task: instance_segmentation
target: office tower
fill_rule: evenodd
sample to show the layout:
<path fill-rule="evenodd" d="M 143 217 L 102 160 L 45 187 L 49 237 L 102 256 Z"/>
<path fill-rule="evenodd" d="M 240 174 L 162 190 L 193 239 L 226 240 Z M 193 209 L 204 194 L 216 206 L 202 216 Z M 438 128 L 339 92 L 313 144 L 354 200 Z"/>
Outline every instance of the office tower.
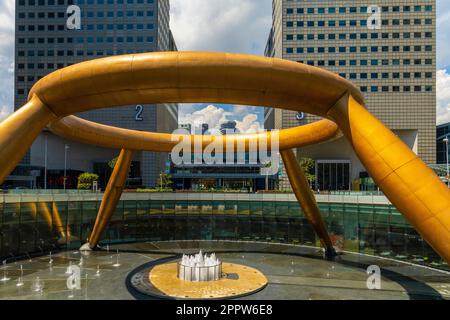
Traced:
<path fill-rule="evenodd" d="M 435 0 L 377 0 L 365 1 L 343 0 L 339 1 L 317 0 L 305 1 L 273 0 L 273 25 L 266 48 L 266 55 L 303 63 L 332 71 L 353 82 L 363 93 L 369 110 L 391 129 L 427 163 L 432 164 L 436 162 L 436 7 Z M 310 157 L 316 161 L 316 188 L 322 190 L 350 189 L 353 185 L 358 190 L 358 179 L 367 177 L 365 170 L 348 144 L 343 138 L 335 142 L 298 150 L 298 157 Z M 266 128 L 287 128 L 309 123 L 319 119 L 314 116 L 273 109 L 266 109 Z"/>
<path fill-rule="evenodd" d="M 185 130 L 191 134 L 192 132 L 192 125 L 190 124 L 180 124 L 179 127 L 179 129 L 184 130 Z"/>
<path fill-rule="evenodd" d="M 239 133 L 239 129 L 236 128 L 237 124 L 236 121 L 228 121 L 226 122 L 221 124 L 220 129 L 221 134 L 224 135 L 231 134 L 235 134 Z"/>
<path fill-rule="evenodd" d="M 209 128 L 209 126 L 206 122 L 205 124 L 202 124 L 202 135 L 204 135 L 208 132 Z"/>
<path fill-rule="evenodd" d="M 16 10 L 15 109 L 19 108 L 26 102 L 28 91 L 37 80 L 55 70 L 83 61 L 115 55 L 160 51 L 176 51 L 176 45 L 169 27 L 169 0 L 16 0 Z M 49 172 L 54 171 L 56 177 L 60 176 L 65 162 L 65 144 L 69 146 L 67 153 L 67 170 L 84 172 L 85 171 L 99 173 L 104 186 L 109 171 L 108 162 L 118 155 L 119 150 L 110 150 L 88 146 L 63 140 L 46 131 L 36 142 L 22 163 L 40 168 L 44 167 L 47 158 Z M 85 119 L 113 126 L 144 131 L 171 132 L 177 128 L 178 105 L 168 104 L 166 105 L 147 105 L 127 106 L 87 112 L 79 115 Z M 133 163 L 131 177 L 142 180 L 142 184 L 149 187 L 155 186 L 157 177 L 164 168 L 167 156 L 146 152 L 139 152 Z M 80 9 L 80 30 L 73 22 L 75 11 L 67 9 L 74 4 Z M 43 153 L 47 146 L 48 154 Z"/>

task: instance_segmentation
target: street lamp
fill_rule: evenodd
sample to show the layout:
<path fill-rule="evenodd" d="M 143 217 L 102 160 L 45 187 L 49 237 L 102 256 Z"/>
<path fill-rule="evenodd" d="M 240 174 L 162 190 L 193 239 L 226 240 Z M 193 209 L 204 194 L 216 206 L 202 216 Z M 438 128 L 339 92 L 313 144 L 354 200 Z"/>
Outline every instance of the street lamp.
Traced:
<path fill-rule="evenodd" d="M 67 154 L 69 147 L 66 143 L 65 148 L 64 165 L 64 180 L 63 184 L 64 186 L 64 190 L 66 190 L 67 171 Z"/>
<path fill-rule="evenodd" d="M 446 175 L 447 182 L 447 186 L 450 187 L 449 180 L 448 180 L 450 175 L 449 160 L 449 139 L 447 135 L 443 141 L 446 145 L 446 158 L 447 176 Z"/>

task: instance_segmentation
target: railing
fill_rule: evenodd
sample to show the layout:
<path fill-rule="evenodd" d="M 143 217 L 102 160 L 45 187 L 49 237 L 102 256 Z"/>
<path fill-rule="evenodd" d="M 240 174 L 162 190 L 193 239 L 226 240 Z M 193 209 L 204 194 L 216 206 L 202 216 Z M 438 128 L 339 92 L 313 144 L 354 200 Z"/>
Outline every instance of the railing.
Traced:
<path fill-rule="evenodd" d="M 72 189 L 68 190 L 58 189 L 10 189 L 8 190 L 3 190 L 1 191 L 5 194 L 11 194 L 20 195 L 24 194 L 41 195 L 39 194 L 46 195 L 55 195 L 66 194 L 70 195 L 89 194 L 97 193 L 98 192 L 93 192 L 90 190 L 80 190 Z"/>
<path fill-rule="evenodd" d="M 150 192 L 148 193 L 142 192 L 125 192 L 120 199 L 123 201 L 224 201 L 248 201 L 271 202 L 297 202 L 296 196 L 292 193 L 259 193 L 255 194 L 241 193 L 167 193 Z M 45 190 L 41 192 L 16 192 L 0 193 L 0 203 L 59 202 L 72 201 L 70 202 L 85 201 L 101 201 L 104 193 L 98 192 L 81 191 Z M 391 205 L 391 203 L 383 194 L 357 193 L 348 194 L 344 193 L 315 194 L 316 198 L 319 203 L 339 203 L 356 204 L 379 205 Z"/>

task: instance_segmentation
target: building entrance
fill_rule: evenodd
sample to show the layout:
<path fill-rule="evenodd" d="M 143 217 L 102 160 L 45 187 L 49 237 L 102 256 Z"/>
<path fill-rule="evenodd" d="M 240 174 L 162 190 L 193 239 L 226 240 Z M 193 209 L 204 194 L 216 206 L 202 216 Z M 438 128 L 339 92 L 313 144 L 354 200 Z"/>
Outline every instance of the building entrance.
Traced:
<path fill-rule="evenodd" d="M 336 160 L 320 160 L 316 162 L 316 182 L 315 189 L 322 191 L 331 191 L 344 190 L 346 191 L 351 190 L 351 181 L 350 177 L 351 163 L 350 161 Z"/>

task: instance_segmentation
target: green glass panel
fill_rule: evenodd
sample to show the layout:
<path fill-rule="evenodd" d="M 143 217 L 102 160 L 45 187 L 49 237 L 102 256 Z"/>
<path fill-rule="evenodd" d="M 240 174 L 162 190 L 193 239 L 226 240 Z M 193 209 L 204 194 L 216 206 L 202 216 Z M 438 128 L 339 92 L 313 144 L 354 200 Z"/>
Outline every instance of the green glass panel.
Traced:
<path fill-rule="evenodd" d="M 189 210 L 188 212 L 189 202 L 187 201 L 179 201 L 175 203 L 175 208 L 174 206 L 175 214 L 178 215 L 188 215 Z"/>
<path fill-rule="evenodd" d="M 237 210 L 237 214 L 240 215 L 249 216 L 251 211 L 250 203 L 247 201 L 238 201 L 237 204 L 238 208 Z"/>
<path fill-rule="evenodd" d="M 162 203 L 161 201 L 153 200 L 150 203 L 150 214 L 153 215 L 161 215 L 162 213 Z"/>
<path fill-rule="evenodd" d="M 276 204 L 276 216 L 279 217 L 283 217 L 288 218 L 290 213 L 289 207 L 289 203 L 287 202 L 280 202 Z"/>
<path fill-rule="evenodd" d="M 263 202 L 250 202 L 250 212 L 252 216 L 262 216 L 263 214 Z"/>
<path fill-rule="evenodd" d="M 273 202 L 263 202 L 263 216 L 266 217 L 275 217 L 276 215 L 276 210 L 275 203 Z"/>

